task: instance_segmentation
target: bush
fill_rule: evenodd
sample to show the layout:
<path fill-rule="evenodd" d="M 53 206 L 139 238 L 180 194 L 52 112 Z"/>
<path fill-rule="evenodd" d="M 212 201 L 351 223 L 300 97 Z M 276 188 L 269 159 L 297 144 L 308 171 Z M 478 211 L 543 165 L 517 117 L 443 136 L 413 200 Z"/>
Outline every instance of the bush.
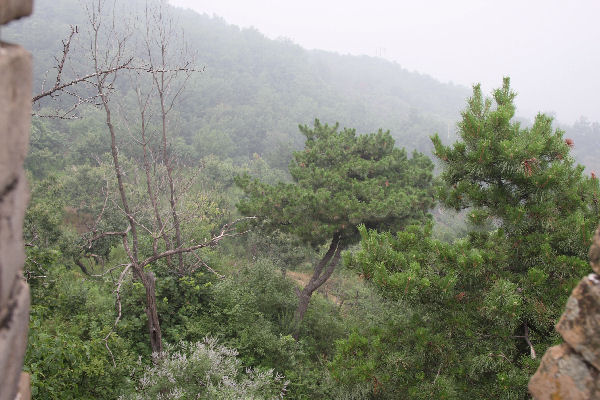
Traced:
<path fill-rule="evenodd" d="M 180 342 L 177 346 L 165 345 L 166 350 L 160 354 L 153 354 L 154 365 L 144 373 L 143 377 L 139 380 L 136 392 L 119 398 L 135 400 L 142 399 L 247 399 L 275 399 L 284 397 L 288 383 L 283 376 L 270 370 L 258 370 L 247 367 L 243 373 L 241 362 L 237 357 L 238 351 L 218 344 L 216 339 L 207 337 L 203 341 L 194 343 Z"/>

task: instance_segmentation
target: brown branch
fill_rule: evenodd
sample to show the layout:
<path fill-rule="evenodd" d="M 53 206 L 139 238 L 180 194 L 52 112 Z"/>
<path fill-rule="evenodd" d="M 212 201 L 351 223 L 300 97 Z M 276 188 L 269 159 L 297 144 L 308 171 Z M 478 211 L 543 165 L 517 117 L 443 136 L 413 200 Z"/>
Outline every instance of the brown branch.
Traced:
<path fill-rule="evenodd" d="M 35 245 L 35 243 L 39 238 L 37 231 L 35 231 L 33 232 L 33 236 L 31 240 L 32 241 L 26 242 L 24 246 L 27 247 L 34 247 Z"/>
<path fill-rule="evenodd" d="M 332 274 L 336 267 L 339 262 L 341 255 L 342 247 L 338 242 L 336 250 L 334 255 L 331 260 L 327 269 L 324 273 L 315 280 L 314 285 L 318 288 L 322 286 L 329 278 Z"/>
<path fill-rule="evenodd" d="M 311 281 L 317 280 L 325 267 L 330 261 L 334 255 L 338 246 L 340 239 L 340 234 L 336 232 L 333 236 L 332 241 L 328 250 L 324 256 L 315 269 Z"/>
<path fill-rule="evenodd" d="M 199 262 L 201 264 L 210 272 L 217 276 L 219 279 L 223 279 L 226 277 L 213 269 L 205 262 L 194 252 L 191 253 L 196 257 L 196 258 Z"/>
<path fill-rule="evenodd" d="M 72 39 L 77 32 L 78 34 L 78 28 L 72 26 L 70 27 L 71 31 L 67 40 L 62 40 L 63 48 L 63 53 L 62 58 L 59 63 L 57 58 L 58 63 L 57 68 L 57 75 L 54 88 L 61 84 L 61 80 L 62 74 L 67 57 L 69 52 Z"/>
<path fill-rule="evenodd" d="M 114 331 L 115 331 L 116 327 L 120 320 L 122 315 L 122 307 L 120 293 L 121 286 L 123 282 L 126 273 L 132 265 L 128 263 L 121 273 L 117 282 L 116 289 L 115 288 L 117 310 L 118 314 L 112 327 L 108 334 L 107 334 L 103 340 L 108 351 L 111 357 L 113 365 L 116 369 L 116 363 L 112 352 L 108 344 L 108 340 Z"/>
<path fill-rule="evenodd" d="M 88 81 L 90 78 L 102 76 L 111 74 L 119 70 L 124 69 L 134 60 L 131 58 L 124 63 L 111 68 L 102 70 L 100 69 L 95 72 L 73 80 L 69 82 L 58 85 L 48 90 L 37 95 L 32 98 L 32 102 L 35 102 L 43 98 L 51 95 L 56 92 L 84 81 Z"/>
<path fill-rule="evenodd" d="M 93 237 L 88 241 L 88 249 L 90 249 L 92 245 L 92 243 L 104 237 L 109 236 L 123 236 L 121 237 L 127 236 L 127 235 L 131 229 L 131 226 L 127 226 L 129 227 L 124 231 L 110 232 L 104 232 Z"/>
<path fill-rule="evenodd" d="M 203 248 L 215 246 L 218 242 L 226 237 L 235 237 L 247 233 L 248 231 L 241 232 L 234 234 L 228 233 L 232 231 L 235 225 L 244 220 L 250 219 L 254 219 L 257 217 L 245 217 L 224 225 L 218 235 L 214 236 L 209 240 L 202 243 L 183 248 L 178 248 L 165 251 L 157 255 L 154 255 L 145 259 L 138 264 L 138 268 L 142 269 L 149 264 L 153 262 L 166 257 L 169 256 L 192 252 Z"/>
<path fill-rule="evenodd" d="M 85 266 L 82 262 L 81 259 L 78 258 L 74 260 L 75 264 L 79 267 L 84 274 L 89 276 L 90 275 L 89 272 Z"/>
<path fill-rule="evenodd" d="M 433 385 L 435 385 L 438 378 L 439 378 L 442 366 L 443 363 L 440 363 L 440 364 L 437 371 L 436 375 L 433 381 Z"/>
<path fill-rule="evenodd" d="M 131 264 L 121 264 L 114 267 L 110 268 L 101 274 L 94 274 L 89 276 L 96 277 L 102 277 L 108 274 L 116 269 L 126 266 L 125 267 L 131 266 Z"/>
<path fill-rule="evenodd" d="M 108 180 L 106 180 L 106 184 L 105 197 L 102 209 L 95 221 L 93 228 L 92 227 L 92 232 L 97 232 L 97 228 L 101 220 L 104 213 L 105 212 L 109 197 L 109 185 Z"/>

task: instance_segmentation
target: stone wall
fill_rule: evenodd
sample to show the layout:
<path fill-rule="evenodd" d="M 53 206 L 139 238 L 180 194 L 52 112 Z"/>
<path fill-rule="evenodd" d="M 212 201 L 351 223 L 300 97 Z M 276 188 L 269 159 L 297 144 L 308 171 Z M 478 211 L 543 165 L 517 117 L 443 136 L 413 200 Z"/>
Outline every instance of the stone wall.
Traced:
<path fill-rule="evenodd" d="M 28 190 L 23 167 L 23 163 L 27 152 L 31 119 L 32 67 L 31 55 L 20 46 L 0 42 L 0 400 L 28 399 L 28 376 L 21 374 L 25 352 L 29 319 L 29 287 L 21 276 L 25 257 L 22 235 L 24 213 L 28 200 Z M 0 24 L 5 24 L 15 19 L 28 15 L 32 12 L 32 0 L 0 0 Z M 19 390 L 20 382 L 24 390 Z"/>
<path fill-rule="evenodd" d="M 529 382 L 529 391 L 536 400 L 553 400 L 570 399 L 574 400 L 595 399 L 600 399 L 600 275 L 600 226 L 595 233 L 589 256 L 591 266 L 594 272 L 583 279 L 573 291 L 567 302 L 566 309 L 556 327 L 566 343 L 551 348 L 546 352 L 536 373 Z"/>

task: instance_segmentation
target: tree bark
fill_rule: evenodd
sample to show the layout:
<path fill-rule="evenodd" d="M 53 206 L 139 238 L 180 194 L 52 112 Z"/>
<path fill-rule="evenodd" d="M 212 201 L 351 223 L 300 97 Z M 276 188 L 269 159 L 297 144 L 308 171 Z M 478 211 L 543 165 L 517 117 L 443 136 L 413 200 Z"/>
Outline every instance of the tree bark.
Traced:
<path fill-rule="evenodd" d="M 143 270 L 139 263 L 138 251 L 139 247 L 137 229 L 137 224 L 133 216 L 129 203 L 123 180 L 123 173 L 119 161 L 119 155 L 117 145 L 116 134 L 111 116 L 111 110 L 109 104 L 109 96 L 105 90 L 108 85 L 106 83 L 106 75 L 97 74 L 96 79 L 96 88 L 105 112 L 105 122 L 108 128 L 111 140 L 111 153 L 113 161 L 113 165 L 123 209 L 127 219 L 130 229 L 132 242 L 132 248 L 129 247 L 127 232 L 123 236 L 123 244 L 136 274 L 139 278 L 144 286 L 146 291 L 146 313 L 148 317 L 148 326 L 152 351 L 162 351 L 161 332 L 156 305 L 155 286 L 155 277 L 151 272 L 147 273 Z M 92 55 L 96 73 L 100 71 L 98 49 L 98 40 L 100 25 L 99 21 L 92 19 L 92 27 L 94 34 L 92 46 Z M 123 43 L 119 43 L 119 51 Z M 121 55 L 117 53 L 117 59 Z"/>
<path fill-rule="evenodd" d="M 87 269 L 80 259 L 78 258 L 74 260 L 76 264 L 77 265 L 78 265 L 81 270 L 84 274 L 89 276 L 90 275 Z"/>
<path fill-rule="evenodd" d="M 145 133 L 146 129 L 145 103 L 141 111 L 141 130 L 143 154 L 143 159 L 146 178 L 147 191 L 151 202 L 154 213 L 156 226 L 164 241 L 167 250 L 172 250 L 173 248 L 172 244 L 165 230 L 165 227 L 159 212 L 157 196 L 152 187 L 151 174 L 151 166 L 148 159 L 147 140 Z M 158 253 L 157 245 L 155 238 L 153 245 L 153 249 L 155 257 Z M 171 270 L 171 257 L 167 255 L 166 259 L 167 267 Z"/>
<path fill-rule="evenodd" d="M 146 312 L 148 320 L 148 329 L 150 337 L 150 341 L 152 352 L 158 353 L 162 352 L 162 338 L 159 319 L 157 311 L 155 288 L 155 277 L 152 272 L 144 273 L 142 271 L 142 279 L 146 292 Z"/>
<path fill-rule="evenodd" d="M 298 292 L 299 301 L 297 309 L 294 316 L 294 331 L 293 336 L 297 341 L 299 337 L 299 331 L 301 323 L 308 308 L 312 294 L 329 279 L 339 262 L 342 248 L 341 241 L 341 235 L 336 232 L 333 236 L 332 241 L 328 250 L 319 263 L 315 267 L 312 277 L 302 291 Z"/>

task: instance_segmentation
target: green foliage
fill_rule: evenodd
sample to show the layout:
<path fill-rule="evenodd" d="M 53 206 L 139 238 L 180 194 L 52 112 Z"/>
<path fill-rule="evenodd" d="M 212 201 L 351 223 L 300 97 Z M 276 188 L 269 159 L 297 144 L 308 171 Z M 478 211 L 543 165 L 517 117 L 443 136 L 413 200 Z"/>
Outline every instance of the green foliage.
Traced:
<path fill-rule="evenodd" d="M 31 323 L 25 369 L 31 373 L 34 398 L 156 398 L 176 393 L 201 394 L 206 398 L 273 398 L 284 387 L 274 370 L 290 379 L 285 399 L 449 399 L 526 398 L 525 387 L 539 360 L 530 359 L 525 328 L 539 356 L 558 339 L 552 328 L 575 282 L 590 269 L 584 259 L 598 215 L 598 181 L 574 164 L 564 132 L 552 129 L 553 119 L 541 115 L 527 128 L 514 121 L 514 96 L 507 82 L 487 100 L 477 86 L 459 125 L 459 142 L 446 147 L 437 135 L 432 141 L 443 168 L 440 201 L 461 213 L 436 216 L 443 224 L 434 226 L 426 215 L 432 204 L 432 162 L 417 152 L 410 158 L 393 141 L 429 152 L 428 133 L 447 131 L 465 91 L 404 70 L 388 62 L 305 50 L 285 40 L 270 41 L 254 30 L 241 30 L 219 19 L 176 11 L 177 25 L 184 28 L 206 71 L 190 78 L 170 150 L 181 167 L 180 181 L 195 182 L 180 194 L 181 213 L 200 217 L 184 226 L 184 234 L 199 241 L 209 236 L 222 222 L 231 220 L 238 202 L 242 213 L 259 216 L 268 236 L 261 230 L 202 254 L 203 260 L 226 276 L 225 280 L 195 267 L 197 259 L 186 257 L 191 273 L 176 275 L 161 261 L 150 266 L 157 276 L 157 300 L 165 340 L 175 344 L 158 364 L 152 364 L 145 336 L 147 321 L 142 309 L 145 293 L 140 283 L 127 278 L 121 287 L 122 317 L 108 341 L 115 364 L 103 341 L 115 321 L 114 273 L 96 279 L 81 274 L 76 263 L 94 273 L 126 260 L 119 237 L 108 237 L 89 247 L 85 234 L 102 212 L 99 231 L 123 231 L 122 213 L 112 205 L 116 189 L 106 162 L 110 147 L 101 112 L 90 106 L 81 106 L 78 120 L 33 119 L 29 159 L 25 160 L 33 195 L 25 219 L 26 273 L 32 292 Z M 315 260 L 319 246 L 330 240 L 334 232 L 344 232 L 344 247 L 361 239 L 360 248 L 344 256 L 346 264 L 361 274 L 367 285 L 357 278 L 351 285 L 343 280 L 339 306 L 317 295 L 307 312 L 298 342 L 291 337 L 296 285 L 281 272 Z M 3 37 L 26 45 L 34 53 L 37 84 L 51 65 L 70 24 L 84 28 L 85 14 L 71 0 L 41 2 L 33 17 L 3 29 Z M 151 227 L 150 205 L 141 200 L 144 192 L 140 150 L 130 139 L 118 142 L 127 188 L 138 205 L 135 218 Z M 597 143 L 598 124 L 580 120 L 569 131 L 576 155 L 593 166 L 591 150 Z M 319 114 L 324 121 L 343 120 L 363 132 L 387 125 L 392 131 L 358 136 L 354 130 L 319 123 L 296 131 L 294 126 Z M 123 116 L 132 113 L 134 94 L 127 80 L 116 80 L 114 89 L 121 99 Z M 82 64 L 81 41 L 72 47 L 73 62 L 63 73 L 90 68 Z M 140 232 L 141 252 L 151 252 L 152 237 Z M 218 337 L 223 346 L 200 341 L 208 335 Z M 114 120 L 117 130 L 135 129 L 121 120 Z M 154 150 L 158 139 L 153 136 L 148 143 Z M 468 230 L 461 222 L 463 215 L 470 223 Z M 146 2 L 130 1 L 132 9 Z M 254 369 L 245 375 L 241 365 Z"/>
<path fill-rule="evenodd" d="M 187 95 L 177 107 L 182 111 L 177 148 L 191 150 L 191 161 L 196 162 L 211 154 L 241 162 L 251 159 L 254 153 L 260 154 L 273 167 L 285 171 L 292 151 L 302 147 L 302 136 L 297 133 L 296 126 L 319 115 L 325 121 L 342 120 L 362 131 L 371 131 L 381 126 L 389 127 L 395 140 L 422 152 L 431 153 L 428 136 L 432 131 L 444 132 L 454 120 L 468 91 L 464 87 L 438 82 L 427 76 L 404 69 L 399 65 L 379 58 L 343 56 L 323 51 L 308 51 L 287 40 L 272 40 L 253 29 L 242 29 L 228 24 L 220 18 L 197 14 L 188 10 L 171 9 L 174 20 L 185 32 L 190 51 L 199 54 L 198 65 L 207 67 L 202 73 L 192 76 L 186 84 Z M 71 57 L 62 73 L 66 82 L 72 77 L 73 70 L 85 75 L 92 70 L 82 53 L 89 48 L 85 31 L 88 23 L 83 7 L 75 0 L 56 0 L 51 4 L 40 3 L 31 17 L 2 29 L 5 40 L 23 44 L 34 56 L 34 91 L 40 91 L 43 80 L 54 81 L 55 56 L 62 51 L 62 41 L 68 35 L 70 26 L 78 26 L 80 34 L 75 36 L 70 51 Z M 107 150 L 107 138 L 96 129 L 96 119 L 83 104 L 77 110 L 84 118 L 78 121 L 57 121 L 57 125 L 73 127 L 59 130 L 79 139 L 68 142 L 71 156 L 81 162 L 93 163 L 95 155 Z M 127 15 L 134 19 L 140 16 L 146 2 L 130 0 L 116 3 L 127 9 Z M 53 99 L 42 103 L 42 113 L 57 105 L 67 110 L 71 104 Z M 116 90 L 131 91 L 131 82 L 125 79 L 116 81 Z M 128 101 L 133 93 L 123 93 L 125 112 L 136 106 Z M 83 98 L 90 93 L 88 88 L 83 88 Z"/>
<path fill-rule="evenodd" d="M 345 244 L 358 240 L 356 226 L 362 223 L 370 228 L 385 229 L 398 229 L 412 222 L 428 219 L 427 212 L 432 205 L 431 186 L 433 164 L 427 157 L 415 152 L 409 160 L 405 151 L 394 147 L 394 142 L 389 133 L 381 131 L 374 134 L 356 136 L 355 130 L 349 129 L 338 130 L 339 126 L 322 125 L 317 119 L 313 129 L 303 125 L 299 128 L 306 138 L 305 151 L 295 152 L 289 169 L 294 183 L 265 184 L 246 175 L 238 179 L 237 183 L 244 191 L 247 197 L 241 200 L 238 207 L 242 214 L 257 216 L 262 228 L 267 232 L 281 231 L 291 233 L 314 247 L 324 244 L 332 238 L 335 233 L 340 234 Z"/>
<path fill-rule="evenodd" d="M 35 178 L 41 179 L 51 172 L 64 168 L 65 164 L 65 160 L 63 155 L 66 151 L 67 143 L 64 133 L 51 128 L 45 123 L 38 119 L 34 119 L 32 125 L 30 137 L 30 146 L 27 158 L 25 162 L 26 169 L 32 173 Z"/>
<path fill-rule="evenodd" d="M 598 223 L 597 180 L 584 177 L 582 167 L 574 166 L 561 131 L 553 131 L 550 118 L 540 114 L 531 128 L 525 129 L 512 120 L 514 113 L 513 94 L 506 79 L 503 87 L 494 92 L 494 99 L 484 99 L 477 85 L 459 127 L 460 140 L 451 147 L 444 146 L 436 135 L 433 139 L 437 155 L 444 164 L 440 197 L 444 204 L 457 210 L 465 209 L 472 228 L 467 238 L 450 243 L 433 240 L 430 226 L 414 226 L 396 234 L 378 233 L 361 226 L 361 250 L 345 257 L 346 263 L 357 270 L 402 310 L 402 317 L 390 318 L 388 323 L 338 342 L 336 358 L 332 364 L 333 373 L 347 384 L 372 380 L 371 387 L 382 398 L 419 398 L 527 398 L 526 383 L 539 362 L 530 358 L 531 350 L 526 340 L 530 340 L 538 356 L 555 343 L 557 336 L 553 328 L 575 283 L 589 268 L 584 260 L 593 228 Z M 361 354 L 358 359 L 350 361 L 353 354 Z"/>
<path fill-rule="evenodd" d="M 457 210 L 472 207 L 469 218 L 474 225 L 482 225 L 485 221 L 494 220 L 514 243 L 520 269 L 531 266 L 524 259 L 535 260 L 529 253 L 545 249 L 546 245 L 561 254 L 584 257 L 591 239 L 589 233 L 594 229 L 598 211 L 597 202 L 598 180 L 584 177 L 582 166 L 575 166 L 572 158 L 569 154 L 570 147 L 560 130 L 553 131 L 551 118 L 539 113 L 532 128 L 522 128 L 519 122 L 512 122 L 515 112 L 514 95 L 506 77 L 503 87 L 495 91 L 493 100 L 483 98 L 479 86 L 475 86 L 473 95 L 459 125 L 460 140 L 451 147 L 444 146 L 438 136 L 432 137 L 437 157 L 443 162 L 444 170 L 442 177 L 446 185 L 440 192 L 440 197 L 444 204 Z M 522 257 L 517 255 L 527 253 Z"/>
<path fill-rule="evenodd" d="M 217 344 L 216 339 L 206 338 L 201 342 L 191 343 L 181 342 L 176 346 L 165 345 L 164 354 L 154 354 L 155 364 L 146 369 L 137 386 L 135 392 L 127 396 L 121 396 L 120 399 L 180 399 L 184 398 L 205 399 L 219 399 L 225 400 L 234 399 L 263 400 L 279 398 L 285 394 L 288 381 L 284 381 L 284 377 L 270 370 L 263 371 L 247 368 L 242 373 L 242 366 L 240 361 L 237 357 L 237 351 Z"/>
<path fill-rule="evenodd" d="M 549 333 L 573 285 L 587 270 L 585 260 L 593 232 L 598 222 L 598 179 L 583 176 L 583 166 L 575 166 L 570 153 L 570 142 L 563 139 L 563 131 L 552 129 L 552 119 L 540 113 L 531 128 L 522 128 L 519 123 L 512 121 L 515 111 L 513 101 L 515 96 L 506 77 L 503 87 L 495 91 L 493 99 L 484 99 L 478 86 L 474 87 L 474 93 L 459 125 L 461 140 L 450 147 L 443 146 L 438 136 L 433 138 L 436 154 L 444 164 L 443 179 L 446 185 L 440 192 L 441 199 L 447 206 L 459 209 L 470 207 L 468 218 L 477 227 L 491 222 L 499 228 L 493 239 L 504 248 L 505 264 L 501 267 L 500 276 L 520 289 L 525 297 L 519 308 L 525 312 L 519 319 L 539 332 Z M 491 241 L 492 237 L 483 232 L 472 237 L 478 245 Z"/>
<path fill-rule="evenodd" d="M 367 279 L 390 301 L 389 310 L 384 321 L 364 328 L 353 337 L 338 342 L 336 356 L 331 365 L 332 373 L 346 385 L 369 384 L 372 391 L 379 393 L 377 398 L 392 399 L 402 396 L 412 399 L 441 398 L 451 399 L 470 398 L 523 398 L 528 377 L 535 369 L 526 359 L 527 346 L 521 346 L 521 322 L 523 294 L 515 284 L 500 277 L 504 259 L 497 257 L 496 249 L 478 249 L 467 239 L 450 244 L 433 239 L 429 226 L 412 226 L 394 235 L 361 228 L 361 250 L 352 255 L 346 255 L 345 262 L 357 270 Z M 500 375 L 513 378 L 510 385 L 500 385 L 497 380 Z M 537 352 L 548 345 L 535 336 Z"/>
<path fill-rule="evenodd" d="M 114 322 L 113 311 L 115 302 L 98 282 L 83 281 L 77 273 L 71 272 L 57 266 L 51 268 L 47 267 L 47 275 L 43 280 L 44 284 L 34 285 L 32 293 L 33 301 L 27 351 L 24 369 L 32 375 L 32 395 L 37 399 L 64 399 L 69 398 L 92 399 L 115 399 L 129 384 L 129 372 L 137 356 L 129 351 L 130 344 L 122 338 L 114 334 L 108 339 L 108 343 L 115 357 L 115 366 L 103 340 Z"/>
<path fill-rule="evenodd" d="M 291 319 L 298 300 L 294 293 L 294 283 L 282 276 L 278 268 L 268 259 L 259 259 L 254 262 L 237 268 L 224 279 L 217 279 L 212 275 L 200 272 L 178 279 L 163 277 L 157 287 L 157 297 L 165 341 L 172 343 L 201 341 L 207 335 L 218 338 L 223 345 L 238 351 L 238 358 L 245 366 L 276 370 L 285 375 L 290 381 L 287 398 L 297 399 L 328 398 L 332 387 L 323 359 L 332 356 L 332 343 L 344 335 L 344 326 L 340 315 L 329 302 L 320 299 L 308 310 L 305 327 L 305 337 L 298 343 L 291 336 Z M 124 316 L 117 329 L 120 336 L 144 342 L 143 333 L 145 318 L 143 312 L 132 313 L 127 310 L 137 310 L 133 306 L 143 300 L 143 289 L 134 283 L 124 287 Z M 221 271 L 224 267 L 212 261 L 213 267 Z M 138 352 L 145 354 L 143 348 L 138 348 Z"/>

